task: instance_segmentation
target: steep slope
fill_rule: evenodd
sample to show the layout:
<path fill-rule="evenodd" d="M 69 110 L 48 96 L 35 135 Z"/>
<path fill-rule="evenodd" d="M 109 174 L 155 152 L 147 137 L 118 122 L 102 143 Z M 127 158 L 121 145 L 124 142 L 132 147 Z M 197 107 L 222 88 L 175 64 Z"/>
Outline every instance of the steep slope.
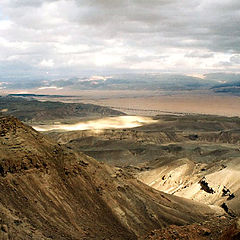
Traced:
<path fill-rule="evenodd" d="M 224 210 L 233 216 L 240 215 L 240 184 L 239 180 L 240 176 L 240 158 L 236 157 L 228 158 L 222 161 L 219 156 L 219 160 L 211 163 L 197 163 L 186 158 L 172 160 L 159 163 L 155 162 L 155 166 L 149 170 L 137 173 L 139 180 L 160 191 L 195 200 L 196 201 L 208 204 L 222 206 Z"/>
<path fill-rule="evenodd" d="M 133 178 L 121 169 L 111 168 L 106 165 L 98 163 L 93 159 L 82 154 L 76 154 L 58 145 L 16 119 L 12 117 L 1 117 L 0 122 L 0 235 L 3 239 L 135 239 L 146 234 L 152 230 L 173 224 L 180 225 L 197 222 L 219 213 L 219 209 L 212 209 L 204 205 L 156 191 Z"/>

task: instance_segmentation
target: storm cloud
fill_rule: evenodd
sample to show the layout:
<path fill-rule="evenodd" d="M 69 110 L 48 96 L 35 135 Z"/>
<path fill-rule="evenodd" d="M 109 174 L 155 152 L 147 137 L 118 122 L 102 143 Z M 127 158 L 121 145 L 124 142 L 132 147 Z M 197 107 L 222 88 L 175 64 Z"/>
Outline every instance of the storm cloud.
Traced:
<path fill-rule="evenodd" d="M 78 74 L 82 71 L 90 70 L 101 71 L 145 71 L 188 72 L 238 71 L 240 63 L 239 59 L 240 49 L 240 2 L 236 0 L 180 0 L 78 0 L 1 0 L 0 9 L 0 65 L 3 74 L 12 74 L 13 70 L 31 74 L 45 73 L 58 75 L 65 74 Z"/>

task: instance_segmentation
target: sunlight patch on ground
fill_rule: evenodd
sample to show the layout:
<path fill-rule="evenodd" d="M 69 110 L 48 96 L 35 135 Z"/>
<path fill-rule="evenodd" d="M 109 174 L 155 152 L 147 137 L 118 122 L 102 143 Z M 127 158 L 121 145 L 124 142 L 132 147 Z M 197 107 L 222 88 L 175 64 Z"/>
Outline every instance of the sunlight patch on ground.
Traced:
<path fill-rule="evenodd" d="M 38 131 L 44 131 L 61 130 L 65 131 L 84 130 L 89 130 L 110 129 L 132 128 L 133 128 L 157 122 L 159 120 L 153 120 L 153 119 L 149 117 L 133 116 L 121 116 L 119 117 L 110 117 L 94 120 L 80 122 L 76 124 L 67 124 L 47 125 L 43 125 L 33 126 L 34 129 Z"/>

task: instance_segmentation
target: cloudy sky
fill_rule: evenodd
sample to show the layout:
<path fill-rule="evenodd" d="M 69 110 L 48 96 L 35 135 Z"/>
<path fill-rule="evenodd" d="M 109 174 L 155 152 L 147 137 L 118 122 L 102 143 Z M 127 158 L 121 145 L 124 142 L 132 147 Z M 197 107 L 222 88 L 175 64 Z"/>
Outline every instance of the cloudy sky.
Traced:
<path fill-rule="evenodd" d="M 218 71 L 239 72 L 240 62 L 240 0 L 235 0 L 0 0 L 0 68 L 1 74 L 16 76 L 33 74 L 71 75 L 78 74 L 84 71 L 120 72 L 143 71 L 150 71 L 188 73 L 204 73 Z"/>

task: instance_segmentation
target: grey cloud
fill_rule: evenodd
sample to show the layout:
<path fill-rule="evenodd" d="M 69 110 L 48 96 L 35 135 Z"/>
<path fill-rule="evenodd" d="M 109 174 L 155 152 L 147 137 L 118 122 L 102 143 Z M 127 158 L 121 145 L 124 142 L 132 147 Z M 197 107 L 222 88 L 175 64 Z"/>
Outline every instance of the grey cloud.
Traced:
<path fill-rule="evenodd" d="M 159 56 L 146 56 L 130 55 L 132 56 L 127 56 L 123 59 L 125 59 L 125 61 L 130 62 L 128 61 L 133 62 L 138 62 L 153 61 L 153 60 L 157 61 L 161 61 L 167 58 L 168 56 L 161 55 Z"/>
<path fill-rule="evenodd" d="M 185 54 L 185 57 L 196 58 L 209 58 L 214 56 L 214 54 L 212 53 L 205 53 L 196 51 L 192 51 L 192 52 Z"/>
<path fill-rule="evenodd" d="M 194 46 L 203 47 L 201 42 L 204 42 L 204 47 L 214 51 L 226 51 L 239 52 L 239 42 L 240 30 L 238 26 L 240 21 L 239 8 L 239 1 L 235 0 L 225 1 L 221 2 L 217 1 L 192 1 L 188 0 L 178 1 L 164 1 L 164 5 L 161 1 L 119 1 L 110 1 L 95 1 L 90 1 L 86 5 L 84 1 L 75 1 L 80 5 L 84 7 L 79 8 L 78 18 L 79 24 L 86 24 L 90 26 L 97 26 L 103 30 L 106 37 L 123 37 L 137 39 L 139 34 L 148 33 L 148 37 L 152 37 L 155 33 L 161 38 L 173 38 L 182 41 L 189 39 L 193 40 L 189 46 Z"/>
<path fill-rule="evenodd" d="M 220 61 L 218 65 L 222 66 L 227 67 L 233 66 L 233 64 L 229 61 Z"/>
<path fill-rule="evenodd" d="M 235 64 L 240 64 L 240 55 L 233 55 L 230 59 L 231 62 Z"/>
<path fill-rule="evenodd" d="M 220 61 L 219 65 L 220 63 L 220 65 L 228 67 L 228 66 L 233 67 L 239 67 L 240 63 L 240 55 L 232 55 L 229 60 L 230 61 Z"/>
<path fill-rule="evenodd" d="M 204 61 L 218 54 L 233 54 L 232 59 L 219 59 L 219 65 L 227 67 L 239 64 L 240 42 L 240 30 L 239 26 L 240 18 L 240 0 L 234 0 L 197 0 L 120 0 L 3 0 L 2 11 L 5 18 L 11 21 L 11 27 L 5 30 L 0 28 L 0 35 L 9 43 L 2 47 L 0 41 L 0 59 L 10 58 L 18 57 L 19 61 L 36 68 L 42 60 L 52 60 L 56 69 L 67 67 L 74 68 L 78 65 L 95 69 L 95 59 L 108 54 L 121 60 L 108 68 L 126 68 L 138 62 L 151 61 L 157 62 L 164 56 L 174 56 L 181 53 L 184 64 L 188 64 L 184 58 L 191 58 L 195 60 Z M 172 68 L 179 64 L 172 62 Z"/>
<path fill-rule="evenodd" d="M 9 6 L 12 7 L 26 7 L 24 6 L 33 7 L 38 7 L 42 5 L 43 3 L 47 3 L 56 1 L 60 1 L 58 0 L 9 0 L 7 1 Z"/>

